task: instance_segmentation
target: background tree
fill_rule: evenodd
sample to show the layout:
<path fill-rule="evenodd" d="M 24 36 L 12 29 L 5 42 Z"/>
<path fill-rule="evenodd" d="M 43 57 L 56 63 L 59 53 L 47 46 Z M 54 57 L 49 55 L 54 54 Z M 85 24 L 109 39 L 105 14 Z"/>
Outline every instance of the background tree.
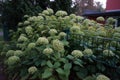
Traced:
<path fill-rule="evenodd" d="M 94 2 L 94 0 L 75 0 L 74 4 L 76 7 L 76 13 L 77 15 L 81 15 L 87 10 L 96 11 L 101 12 L 105 10 L 102 8 L 102 4 L 99 2 Z"/>

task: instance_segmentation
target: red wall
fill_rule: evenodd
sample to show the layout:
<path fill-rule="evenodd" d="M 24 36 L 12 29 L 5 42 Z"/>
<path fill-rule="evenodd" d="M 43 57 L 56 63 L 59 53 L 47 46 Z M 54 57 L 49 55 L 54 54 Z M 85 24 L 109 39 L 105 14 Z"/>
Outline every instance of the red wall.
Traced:
<path fill-rule="evenodd" d="M 120 0 L 107 0 L 106 9 L 106 11 L 113 10 L 120 10 Z"/>

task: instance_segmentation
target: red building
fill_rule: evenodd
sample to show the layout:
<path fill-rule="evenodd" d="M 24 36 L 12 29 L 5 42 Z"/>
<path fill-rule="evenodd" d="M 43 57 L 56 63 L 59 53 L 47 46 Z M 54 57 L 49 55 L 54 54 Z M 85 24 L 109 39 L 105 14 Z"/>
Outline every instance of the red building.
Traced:
<path fill-rule="evenodd" d="M 104 12 L 87 12 L 82 15 L 85 16 L 90 19 L 94 19 L 94 21 L 97 17 L 102 16 L 105 18 L 111 17 L 115 17 L 113 18 L 117 19 L 117 23 L 116 21 L 117 25 L 115 26 L 120 26 L 120 0 L 107 0 L 106 5 L 106 11 Z"/>

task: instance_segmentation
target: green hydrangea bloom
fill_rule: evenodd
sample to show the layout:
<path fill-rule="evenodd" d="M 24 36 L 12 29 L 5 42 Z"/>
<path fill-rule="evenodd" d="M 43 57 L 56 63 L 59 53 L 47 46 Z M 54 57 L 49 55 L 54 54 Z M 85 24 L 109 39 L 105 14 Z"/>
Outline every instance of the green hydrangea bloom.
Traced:
<path fill-rule="evenodd" d="M 114 31 L 120 33 L 120 27 L 117 27 L 113 30 L 116 30 Z"/>
<path fill-rule="evenodd" d="M 65 11 L 58 11 L 54 14 L 59 17 L 62 16 L 60 17 L 64 16 L 67 16 L 67 12 Z"/>
<path fill-rule="evenodd" d="M 90 49 L 86 49 L 83 51 L 84 55 L 89 56 L 93 55 L 93 51 Z"/>
<path fill-rule="evenodd" d="M 60 40 L 56 39 L 57 40 L 53 40 L 52 45 L 54 50 L 58 51 L 59 52 L 63 51 L 64 49 L 64 45 Z"/>
<path fill-rule="evenodd" d="M 66 37 L 68 35 L 64 32 L 60 32 L 59 35 L 59 37 Z"/>
<path fill-rule="evenodd" d="M 104 56 L 110 56 L 108 57 L 114 56 L 114 53 L 110 50 L 104 50 L 103 53 Z"/>
<path fill-rule="evenodd" d="M 14 50 L 10 50 L 6 53 L 6 57 L 9 57 L 14 55 Z"/>
<path fill-rule="evenodd" d="M 24 18 L 28 18 L 30 16 L 28 15 L 24 15 Z"/>
<path fill-rule="evenodd" d="M 28 40 L 28 38 L 24 37 L 26 36 L 20 35 L 19 39 L 18 37 L 18 42 L 24 42 Z"/>
<path fill-rule="evenodd" d="M 83 53 L 79 50 L 73 50 L 71 54 L 76 58 L 80 58 L 83 57 Z"/>
<path fill-rule="evenodd" d="M 30 50 L 35 48 L 36 44 L 34 43 L 29 43 L 28 46 L 29 51 Z"/>
<path fill-rule="evenodd" d="M 55 29 L 50 29 L 49 33 L 51 36 L 56 34 L 57 32 L 57 30 Z"/>
<path fill-rule="evenodd" d="M 107 76 L 103 75 L 98 75 L 96 79 L 97 80 L 110 80 Z"/>
<path fill-rule="evenodd" d="M 50 14 L 48 10 L 44 10 L 42 13 L 42 14 L 49 15 Z"/>
<path fill-rule="evenodd" d="M 24 25 L 29 25 L 31 23 L 28 21 L 24 21 Z"/>
<path fill-rule="evenodd" d="M 73 33 L 78 33 L 80 31 L 80 27 L 78 26 L 74 26 L 70 28 L 70 32 Z"/>
<path fill-rule="evenodd" d="M 28 21 L 33 22 L 35 21 L 37 17 L 35 16 L 31 17 L 30 18 L 29 16 Z"/>
<path fill-rule="evenodd" d="M 36 40 L 36 45 L 39 45 L 44 44 L 44 45 L 49 43 L 48 39 L 44 37 L 39 37 L 37 41 Z"/>
<path fill-rule="evenodd" d="M 113 17 L 109 17 L 107 20 L 108 25 L 109 24 L 112 24 L 116 21 Z"/>
<path fill-rule="evenodd" d="M 23 24 L 24 23 L 20 22 L 18 24 L 19 27 L 23 26 Z"/>
<path fill-rule="evenodd" d="M 53 49 L 51 48 L 46 48 L 43 50 L 43 54 L 48 55 L 52 53 L 53 53 Z"/>
<path fill-rule="evenodd" d="M 13 65 L 19 62 L 20 62 L 20 58 L 17 56 L 12 56 L 10 57 L 9 57 L 7 61 L 8 65 Z"/>
<path fill-rule="evenodd" d="M 18 50 L 14 51 L 14 56 L 16 56 L 20 57 L 24 55 L 22 51 L 21 50 Z"/>
<path fill-rule="evenodd" d="M 104 17 L 97 17 L 97 19 L 95 20 L 100 21 L 105 21 Z"/>
<path fill-rule="evenodd" d="M 47 10 L 49 13 L 50 14 L 54 14 L 54 13 L 53 9 L 49 8 L 47 8 Z"/>
<path fill-rule="evenodd" d="M 113 37 L 119 37 L 120 39 L 120 33 L 116 32 L 113 34 Z"/>
<path fill-rule="evenodd" d="M 103 37 L 107 36 L 107 33 L 104 31 L 99 31 L 95 33 L 97 34 L 96 35 Z"/>
<path fill-rule="evenodd" d="M 76 17 L 76 15 L 74 14 L 70 14 L 70 18 L 72 19 L 75 19 Z"/>
<path fill-rule="evenodd" d="M 29 35 L 33 33 L 33 28 L 31 26 L 27 26 L 25 29 L 26 33 Z"/>
<path fill-rule="evenodd" d="M 37 72 L 38 69 L 34 66 L 31 67 L 30 66 L 28 70 L 29 74 L 35 74 L 33 73 Z"/>

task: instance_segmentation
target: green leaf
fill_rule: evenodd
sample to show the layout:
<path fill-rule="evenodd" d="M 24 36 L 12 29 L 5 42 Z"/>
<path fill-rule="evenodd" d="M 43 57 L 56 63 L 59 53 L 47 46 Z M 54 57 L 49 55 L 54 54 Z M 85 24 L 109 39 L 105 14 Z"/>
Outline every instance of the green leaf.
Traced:
<path fill-rule="evenodd" d="M 77 61 L 74 61 L 74 64 L 78 65 L 82 67 L 84 66 L 79 62 Z"/>
<path fill-rule="evenodd" d="M 64 75 L 64 70 L 61 68 L 59 68 L 55 70 L 59 73 L 58 74 Z"/>
<path fill-rule="evenodd" d="M 41 63 L 41 67 L 42 66 L 46 65 L 46 61 L 44 59 Z"/>
<path fill-rule="evenodd" d="M 60 67 L 61 63 L 60 65 L 60 62 L 55 62 L 54 66 L 52 67 L 56 68 Z"/>
<path fill-rule="evenodd" d="M 52 76 L 52 69 L 51 71 L 48 67 L 48 69 L 45 69 L 44 73 L 42 75 L 43 80 L 45 78 L 50 78 L 48 77 Z"/>
<path fill-rule="evenodd" d="M 47 61 L 47 66 L 51 68 L 53 67 L 53 63 L 52 65 L 51 61 Z"/>
<path fill-rule="evenodd" d="M 76 72 L 78 78 L 81 79 L 85 78 L 86 77 L 88 73 L 87 69 L 83 68 L 82 69 L 81 67 L 79 72 Z"/>
<path fill-rule="evenodd" d="M 73 60 L 74 58 L 72 55 L 68 55 L 67 57 L 68 59 Z"/>
<path fill-rule="evenodd" d="M 97 66 L 98 69 L 102 71 L 105 71 L 105 68 L 103 64 L 98 63 Z"/>
<path fill-rule="evenodd" d="M 71 63 L 67 63 L 64 65 L 64 69 L 67 70 L 71 69 L 72 65 Z"/>
<path fill-rule="evenodd" d="M 36 66 L 39 66 L 41 64 L 41 60 L 37 60 L 35 63 Z"/>
<path fill-rule="evenodd" d="M 92 65 L 88 65 L 87 69 L 92 73 L 96 72 L 96 67 Z"/>

